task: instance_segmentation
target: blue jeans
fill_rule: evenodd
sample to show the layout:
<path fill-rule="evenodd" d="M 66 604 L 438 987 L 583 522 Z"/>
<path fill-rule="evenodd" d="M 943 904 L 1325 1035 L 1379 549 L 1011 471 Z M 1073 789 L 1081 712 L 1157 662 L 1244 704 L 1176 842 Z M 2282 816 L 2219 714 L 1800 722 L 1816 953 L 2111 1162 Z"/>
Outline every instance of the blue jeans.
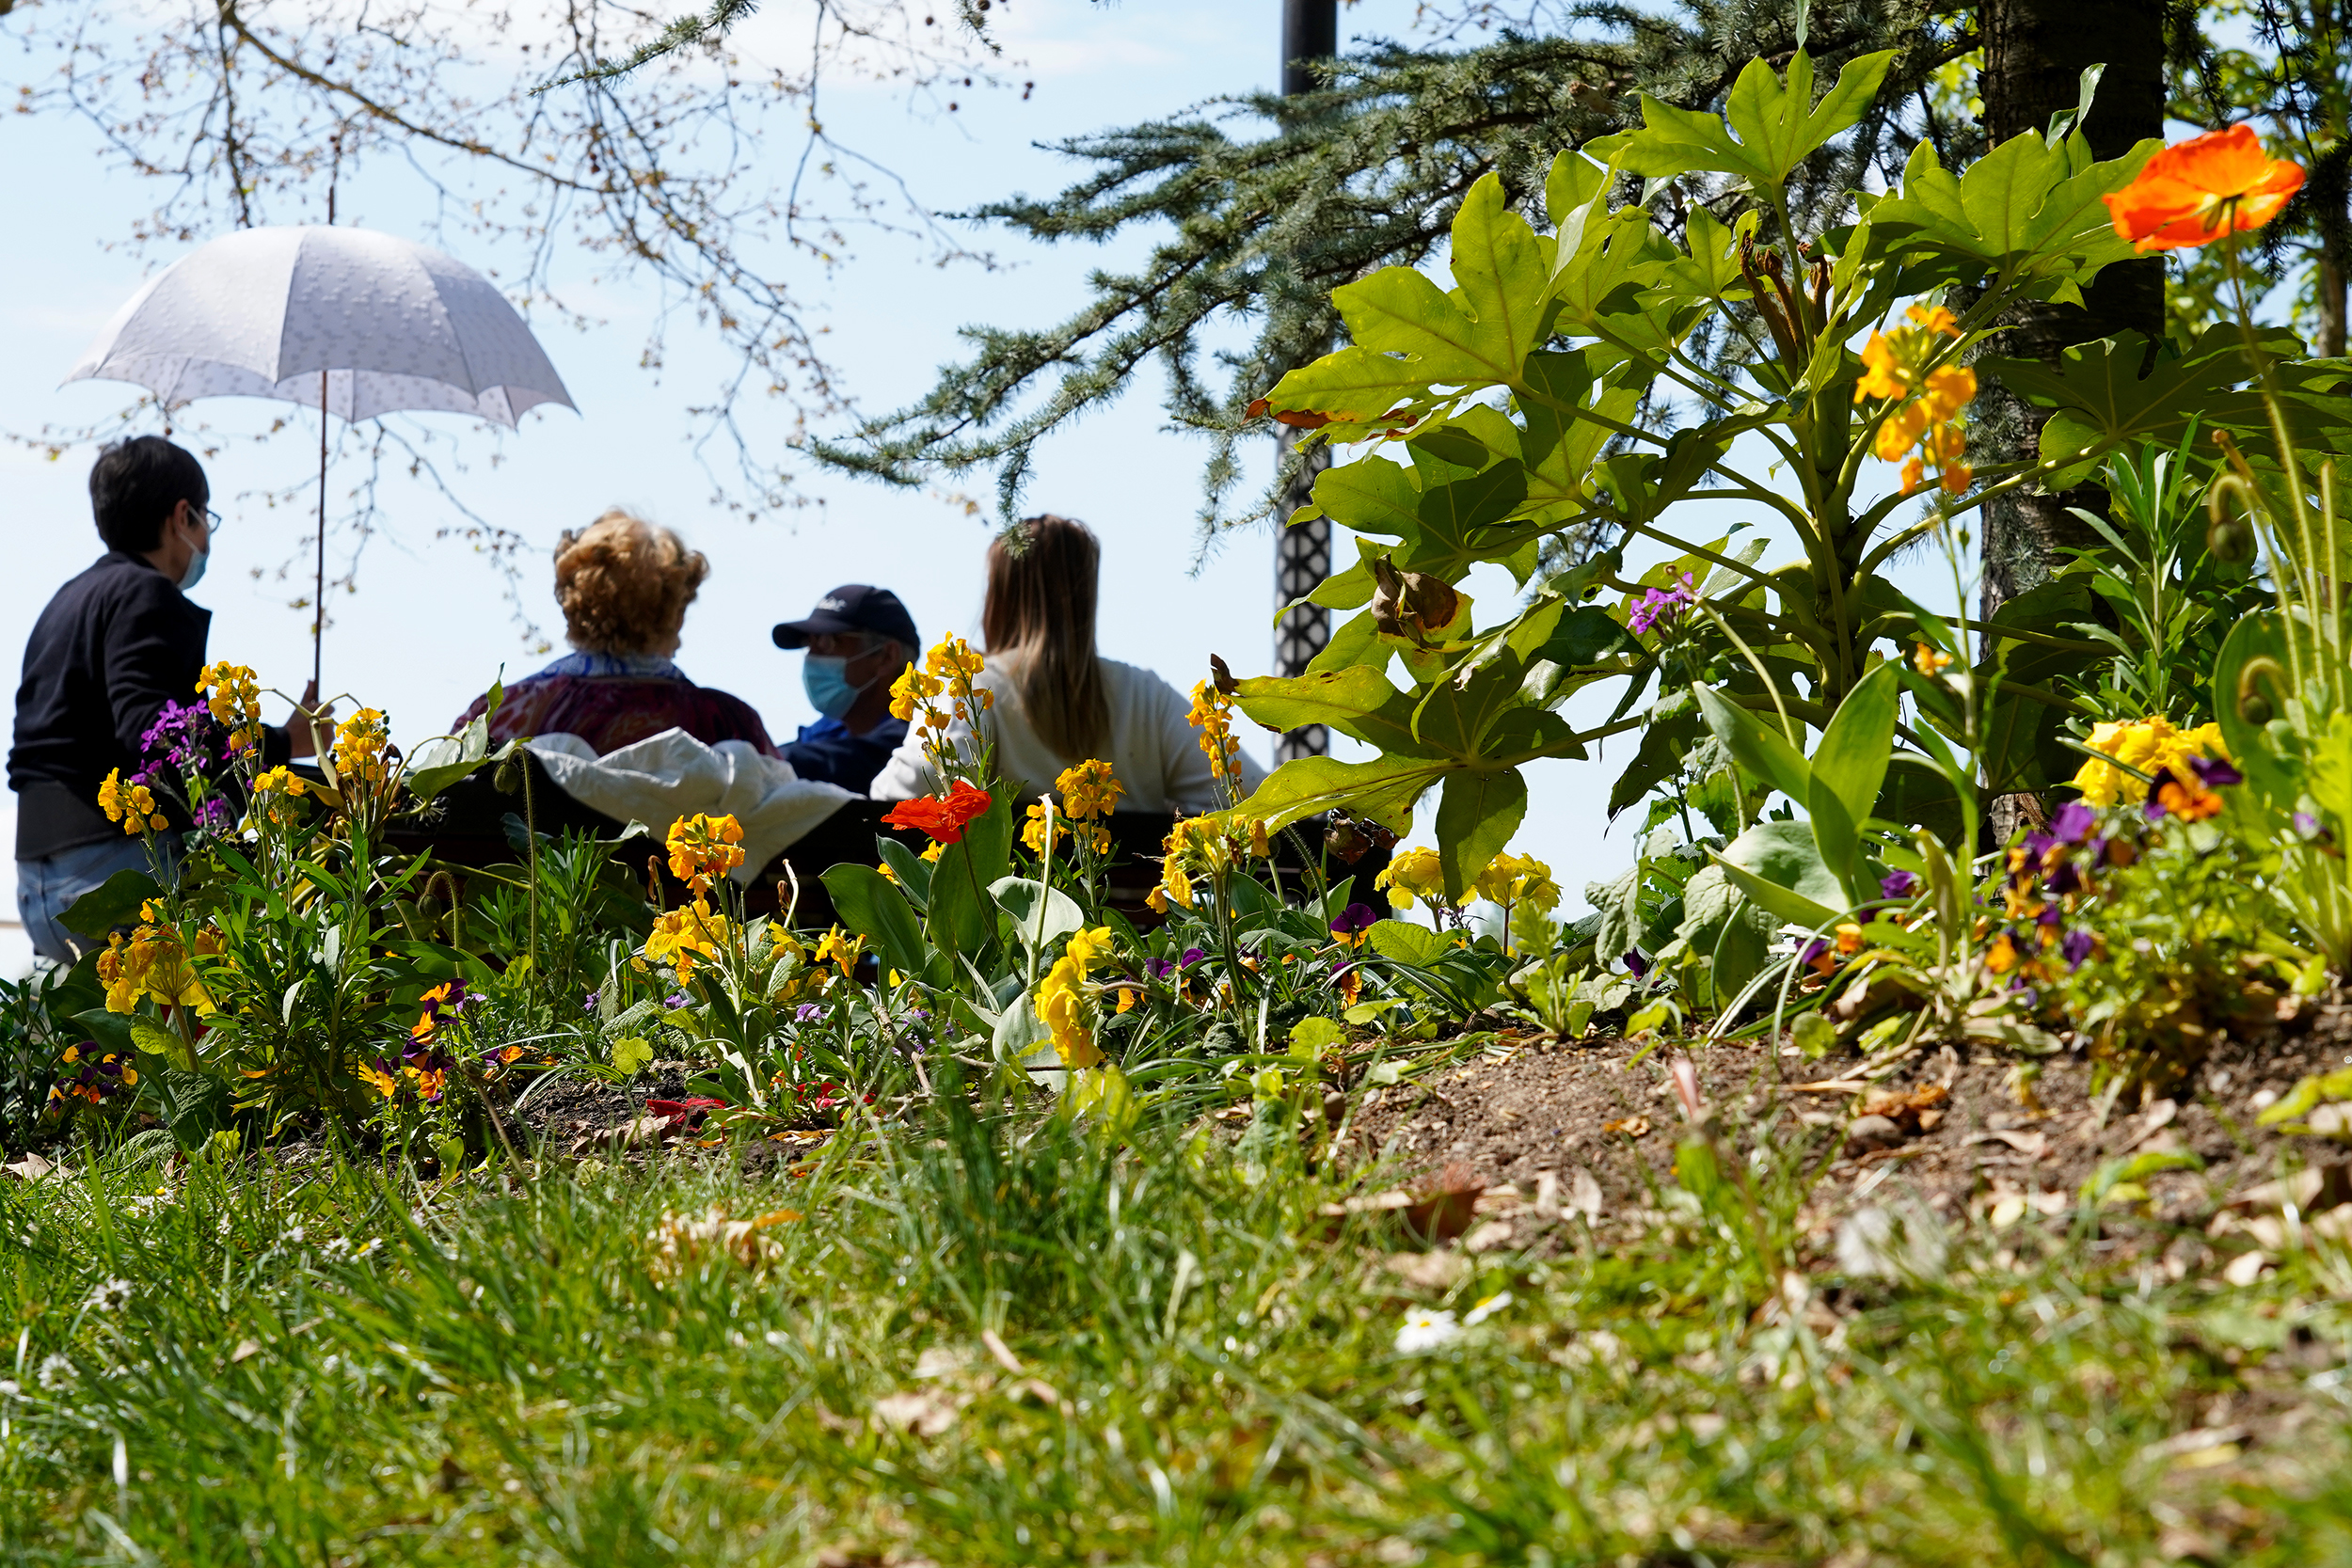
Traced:
<path fill-rule="evenodd" d="M 60 965 L 72 965 L 82 950 L 103 942 L 69 930 L 59 919 L 76 901 L 121 870 L 152 871 L 143 839 L 128 835 L 119 839 L 80 846 L 37 859 L 18 862 L 17 897 L 21 919 L 38 955 Z M 176 866 L 180 843 L 178 833 L 164 833 L 156 840 L 167 869 Z"/>

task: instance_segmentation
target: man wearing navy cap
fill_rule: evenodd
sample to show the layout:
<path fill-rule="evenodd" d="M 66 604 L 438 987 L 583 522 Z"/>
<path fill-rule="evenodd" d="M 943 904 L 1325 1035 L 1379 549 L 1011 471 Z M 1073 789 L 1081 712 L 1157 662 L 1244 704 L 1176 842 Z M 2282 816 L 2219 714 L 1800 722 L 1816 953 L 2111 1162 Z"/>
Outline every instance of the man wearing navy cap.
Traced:
<path fill-rule="evenodd" d="M 890 685 L 919 652 L 919 638 L 910 615 L 895 594 L 866 585 L 841 586 L 823 596 L 806 618 L 776 625 L 771 635 L 778 648 L 807 651 L 803 678 L 807 696 L 821 717 L 780 750 L 801 778 L 831 783 L 863 794 L 907 733 L 907 722 L 889 714 Z"/>

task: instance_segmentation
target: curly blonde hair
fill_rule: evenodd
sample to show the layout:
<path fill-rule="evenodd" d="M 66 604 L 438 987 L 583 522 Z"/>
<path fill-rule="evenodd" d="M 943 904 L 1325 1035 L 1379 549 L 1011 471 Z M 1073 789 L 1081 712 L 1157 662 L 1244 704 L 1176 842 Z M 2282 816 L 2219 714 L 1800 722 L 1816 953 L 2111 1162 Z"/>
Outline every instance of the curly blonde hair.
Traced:
<path fill-rule="evenodd" d="M 709 572 L 705 555 L 688 547 L 676 533 L 615 507 L 607 511 L 584 531 L 563 532 L 555 553 L 556 597 L 565 618 L 569 643 L 584 652 L 639 656 L 660 648 L 681 629 L 686 610 Z"/>

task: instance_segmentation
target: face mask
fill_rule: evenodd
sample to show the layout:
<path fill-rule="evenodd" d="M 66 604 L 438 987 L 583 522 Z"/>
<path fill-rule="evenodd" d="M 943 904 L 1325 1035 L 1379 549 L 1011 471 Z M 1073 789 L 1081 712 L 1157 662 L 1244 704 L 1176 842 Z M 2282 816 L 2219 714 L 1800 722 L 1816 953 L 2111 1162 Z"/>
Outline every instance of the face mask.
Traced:
<path fill-rule="evenodd" d="M 823 716 L 836 720 L 845 718 L 866 688 L 851 684 L 846 674 L 847 658 L 811 655 L 804 658 L 803 670 L 804 689 L 813 706 Z"/>
<path fill-rule="evenodd" d="M 204 577 L 209 559 L 209 551 L 199 548 L 193 551 L 188 564 L 177 585 L 183 593 L 194 588 Z"/>

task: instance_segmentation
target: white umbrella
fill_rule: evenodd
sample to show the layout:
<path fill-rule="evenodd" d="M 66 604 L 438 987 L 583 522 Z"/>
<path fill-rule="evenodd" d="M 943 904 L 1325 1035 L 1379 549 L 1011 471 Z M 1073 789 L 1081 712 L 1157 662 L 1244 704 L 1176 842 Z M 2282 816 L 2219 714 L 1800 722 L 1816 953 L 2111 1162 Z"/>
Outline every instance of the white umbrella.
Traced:
<path fill-rule="evenodd" d="M 67 378 L 123 380 L 148 388 L 167 411 L 201 396 L 253 396 L 318 406 L 322 415 L 318 565 L 314 626 L 314 679 L 323 647 L 327 412 L 354 421 L 401 410 L 469 413 L 513 429 L 521 412 L 545 402 L 576 408 L 544 351 L 500 291 L 474 270 L 440 252 L 396 237 L 360 229 L 310 226 L 246 229 L 210 242 L 150 280 L 115 316 Z"/>

